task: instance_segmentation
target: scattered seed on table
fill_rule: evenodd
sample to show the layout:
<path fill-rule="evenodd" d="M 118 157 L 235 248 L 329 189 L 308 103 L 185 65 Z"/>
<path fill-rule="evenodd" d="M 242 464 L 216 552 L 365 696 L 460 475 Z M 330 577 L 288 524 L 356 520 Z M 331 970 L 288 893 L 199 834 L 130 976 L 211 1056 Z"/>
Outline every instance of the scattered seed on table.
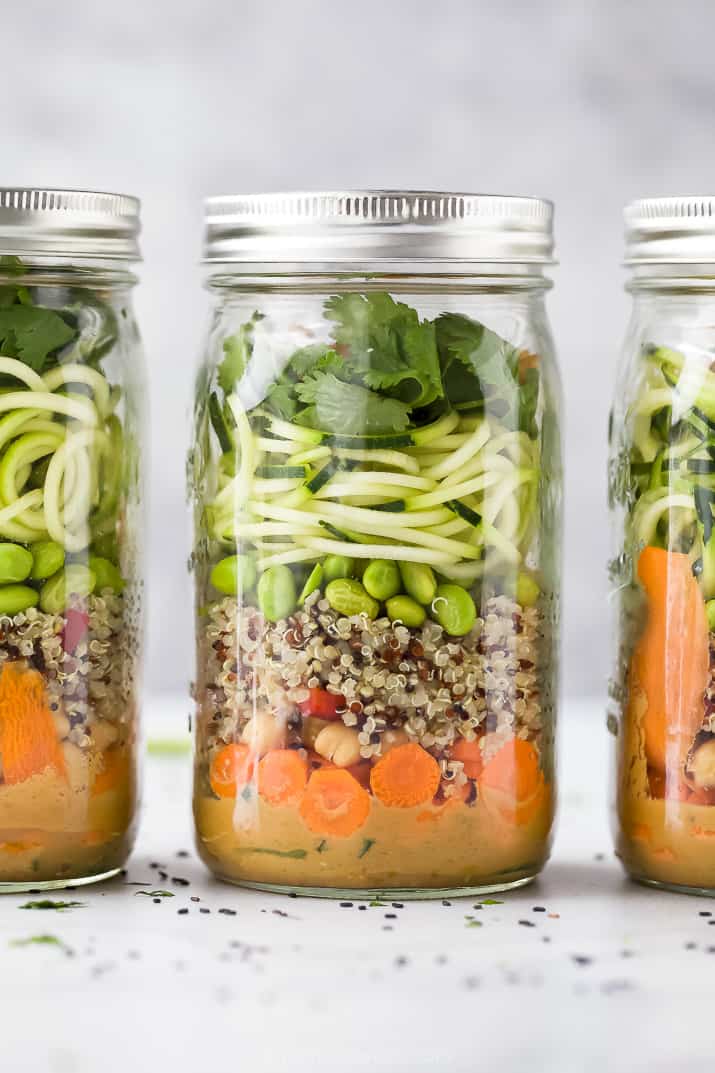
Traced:
<path fill-rule="evenodd" d="M 219 908 L 218 912 L 221 914 L 233 916 L 237 915 L 237 911 L 233 909 L 229 908 Z"/>
<path fill-rule="evenodd" d="M 188 887 L 190 884 L 190 880 L 180 877 L 172 877 L 171 882 L 176 885 Z"/>
<path fill-rule="evenodd" d="M 560 914 L 556 913 L 551 913 L 547 915 L 549 919 L 560 919 Z"/>
<path fill-rule="evenodd" d="M 517 923 L 521 926 L 533 928 L 537 926 L 533 922 L 525 919 L 520 919 Z"/>
<path fill-rule="evenodd" d="M 451 906 L 451 902 L 449 900 L 443 899 L 441 903 L 443 907 L 444 906 L 447 907 Z"/>
<path fill-rule="evenodd" d="M 439 965 L 444 965 L 447 963 L 448 959 L 446 955 L 437 955 L 435 958 L 435 963 Z"/>
<path fill-rule="evenodd" d="M 358 909 L 361 911 L 366 911 L 368 907 L 368 906 L 362 904 L 358 906 Z"/>
<path fill-rule="evenodd" d="M 345 908 L 349 907 L 353 907 L 353 902 L 348 901 L 344 901 L 339 903 L 339 906 Z"/>
<path fill-rule="evenodd" d="M 158 872 L 159 877 L 165 882 L 168 878 L 168 874 L 169 873 L 164 870 L 159 869 Z"/>
<path fill-rule="evenodd" d="M 405 967 L 408 963 L 408 958 L 404 956 L 398 956 L 395 960 L 396 967 Z"/>
<path fill-rule="evenodd" d="M 604 853 L 598 853 L 594 855 L 594 860 L 598 861 L 602 861 L 606 858 Z"/>
<path fill-rule="evenodd" d="M 591 965 L 593 963 L 593 959 L 591 957 L 582 955 L 572 955 L 572 960 L 578 965 L 583 967 Z"/>
<path fill-rule="evenodd" d="M 710 946 L 707 948 L 707 952 L 710 953 L 715 953 L 715 946 Z"/>
<path fill-rule="evenodd" d="M 687 950 L 692 950 L 697 948 L 697 944 L 691 941 L 684 944 L 684 948 Z"/>
<path fill-rule="evenodd" d="M 397 914 L 393 913 L 387 913 L 384 915 L 386 920 L 387 919 L 397 919 Z"/>
<path fill-rule="evenodd" d="M 551 941 L 551 937 L 549 936 L 543 936 L 542 938 L 542 942 L 546 943 L 550 943 Z"/>
<path fill-rule="evenodd" d="M 189 913 L 189 909 L 187 908 L 181 908 L 177 910 L 178 915 L 185 915 Z"/>
<path fill-rule="evenodd" d="M 710 917 L 712 916 L 712 912 L 706 910 L 703 910 L 699 911 L 699 916 L 704 917 Z"/>
<path fill-rule="evenodd" d="M 200 907 L 199 912 L 203 914 L 209 914 L 211 910 L 207 907 Z"/>
<path fill-rule="evenodd" d="M 159 863 L 154 861 L 149 864 L 150 869 L 158 869 L 162 866 Z"/>
<path fill-rule="evenodd" d="M 201 897 L 193 895 L 195 896 L 190 896 L 190 900 L 195 903 L 200 902 L 200 898 Z"/>
<path fill-rule="evenodd" d="M 533 906 L 532 911 L 536 913 L 541 913 L 546 912 L 546 908 L 542 906 Z"/>
<path fill-rule="evenodd" d="M 480 982 L 478 978 L 474 977 L 467 977 L 464 981 L 465 988 L 469 990 L 473 990 L 478 988 Z"/>
<path fill-rule="evenodd" d="M 393 931 L 394 929 L 392 925 L 383 925 L 382 930 L 385 931 Z"/>
<path fill-rule="evenodd" d="M 176 856 L 180 858 L 188 858 L 190 854 L 189 853 L 188 851 L 184 850 L 181 850 L 177 851 Z"/>
<path fill-rule="evenodd" d="M 404 904 L 399 902 L 392 902 L 392 907 L 398 909 L 402 909 L 404 908 Z"/>

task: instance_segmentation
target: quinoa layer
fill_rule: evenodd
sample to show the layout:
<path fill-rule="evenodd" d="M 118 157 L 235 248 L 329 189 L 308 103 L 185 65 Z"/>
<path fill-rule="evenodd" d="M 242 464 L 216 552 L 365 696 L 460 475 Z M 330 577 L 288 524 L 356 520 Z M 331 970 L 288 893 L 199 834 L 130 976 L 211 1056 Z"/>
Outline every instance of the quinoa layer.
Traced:
<path fill-rule="evenodd" d="M 370 622 L 365 616 L 341 617 L 317 591 L 307 600 L 303 610 L 273 625 L 254 607 L 241 607 L 230 596 L 211 607 L 205 632 L 204 681 L 199 687 L 200 720 L 199 753 L 205 756 L 224 744 L 237 740 L 257 709 L 272 712 L 300 742 L 300 708 L 312 688 L 323 688 L 345 699 L 337 708 L 344 725 L 358 729 L 362 759 L 376 759 L 382 754 L 384 734 L 398 728 L 440 760 L 445 792 L 465 782 L 460 762 L 448 759 L 449 747 L 458 739 L 479 740 L 485 763 L 513 736 L 541 743 L 546 714 L 542 701 L 539 669 L 544 618 L 537 608 L 523 608 L 504 595 L 490 599 L 472 631 L 464 637 L 451 638 L 431 619 L 417 630 L 380 618 Z"/>

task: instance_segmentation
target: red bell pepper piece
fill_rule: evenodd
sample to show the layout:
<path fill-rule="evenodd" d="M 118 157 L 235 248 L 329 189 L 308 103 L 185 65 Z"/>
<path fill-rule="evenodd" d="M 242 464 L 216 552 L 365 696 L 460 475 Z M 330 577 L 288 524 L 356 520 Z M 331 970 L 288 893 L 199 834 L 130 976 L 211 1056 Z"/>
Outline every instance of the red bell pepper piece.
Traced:
<path fill-rule="evenodd" d="M 330 721 L 340 719 L 338 711 L 345 708 L 345 699 L 343 695 L 331 693 L 321 688 L 310 688 L 308 699 L 297 704 L 303 715 Z"/>

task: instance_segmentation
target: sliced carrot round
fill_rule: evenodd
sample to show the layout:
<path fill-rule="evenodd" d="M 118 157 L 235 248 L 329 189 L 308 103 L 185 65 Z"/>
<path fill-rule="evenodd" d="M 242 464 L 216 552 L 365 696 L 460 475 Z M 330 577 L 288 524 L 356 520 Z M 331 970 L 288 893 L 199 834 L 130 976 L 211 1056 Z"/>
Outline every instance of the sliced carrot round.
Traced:
<path fill-rule="evenodd" d="M 478 738 L 470 741 L 460 737 L 452 746 L 450 750 L 450 757 L 455 760 L 462 762 L 464 772 L 468 778 L 477 779 L 481 773 L 483 766 L 483 758 Z"/>
<path fill-rule="evenodd" d="M 287 749 L 278 749 L 267 752 L 258 765 L 258 789 L 261 796 L 270 803 L 277 805 L 291 803 L 299 799 L 305 788 L 307 780 L 308 768 L 306 756 L 302 751 Z"/>
<path fill-rule="evenodd" d="M 255 757 L 247 745 L 240 743 L 234 743 L 225 746 L 215 755 L 211 763 L 209 777 L 212 790 L 218 796 L 224 798 L 236 797 L 238 793 L 252 778 L 255 761 Z"/>
<path fill-rule="evenodd" d="M 416 743 L 409 743 L 392 748 L 372 769 L 370 781 L 372 792 L 382 803 L 390 807 L 413 807 L 433 799 L 439 786 L 441 775 L 438 763 L 426 750 Z"/>
<path fill-rule="evenodd" d="M 544 776 L 539 765 L 538 753 L 533 744 L 522 739 L 514 738 L 506 743 L 485 766 L 478 783 L 479 791 L 488 803 L 493 802 L 501 814 L 510 822 L 520 824 L 526 823 L 535 816 L 546 800 Z"/>
<path fill-rule="evenodd" d="M 359 829 L 366 822 L 370 809 L 370 798 L 368 793 L 347 770 L 336 768 L 321 768 L 312 773 L 300 806 L 300 813 L 307 827 L 316 834 L 347 837 Z"/>

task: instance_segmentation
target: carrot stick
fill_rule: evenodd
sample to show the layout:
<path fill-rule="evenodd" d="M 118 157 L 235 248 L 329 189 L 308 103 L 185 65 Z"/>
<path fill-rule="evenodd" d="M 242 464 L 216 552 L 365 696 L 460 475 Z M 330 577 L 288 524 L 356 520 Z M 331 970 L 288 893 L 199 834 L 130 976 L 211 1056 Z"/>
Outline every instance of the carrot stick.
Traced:
<path fill-rule="evenodd" d="M 416 743 L 409 743 L 393 748 L 379 760 L 372 770 L 370 779 L 372 792 L 382 803 L 390 807 L 408 808 L 433 800 L 439 786 L 441 774 L 437 761 L 424 749 Z"/>
<path fill-rule="evenodd" d="M 236 797 L 238 793 L 252 778 L 255 761 L 255 757 L 246 744 L 234 743 L 225 746 L 214 756 L 211 763 L 209 777 L 212 790 L 218 796 L 224 798 Z"/>
<path fill-rule="evenodd" d="M 668 782 L 682 779 L 687 755 L 704 716 L 703 695 L 708 683 L 708 628 L 704 602 L 687 555 L 648 546 L 639 555 L 637 571 L 647 597 L 648 617 L 644 631 L 634 650 L 630 676 L 630 718 L 638 711 L 644 738 L 646 757 L 650 766 L 661 772 L 668 772 Z M 640 715 L 643 705 L 638 705 L 638 697 L 645 697 L 645 710 Z"/>
<path fill-rule="evenodd" d="M 299 799 L 306 787 L 308 766 L 305 752 L 287 749 L 275 749 L 265 754 L 258 766 L 258 787 L 260 795 L 271 804 L 278 805 L 292 803 Z"/>
<path fill-rule="evenodd" d="M 307 827 L 314 833 L 339 837 L 347 837 L 362 827 L 368 817 L 370 809 L 370 798 L 368 793 L 346 769 L 324 767 L 312 772 L 300 806 L 300 813 Z"/>
<path fill-rule="evenodd" d="M 47 705 L 43 679 L 39 672 L 28 668 L 22 661 L 11 661 L 4 664 L 0 673 L 0 754 L 4 781 L 8 784 L 19 783 L 51 767 L 64 775 L 65 765 L 51 712 Z"/>

